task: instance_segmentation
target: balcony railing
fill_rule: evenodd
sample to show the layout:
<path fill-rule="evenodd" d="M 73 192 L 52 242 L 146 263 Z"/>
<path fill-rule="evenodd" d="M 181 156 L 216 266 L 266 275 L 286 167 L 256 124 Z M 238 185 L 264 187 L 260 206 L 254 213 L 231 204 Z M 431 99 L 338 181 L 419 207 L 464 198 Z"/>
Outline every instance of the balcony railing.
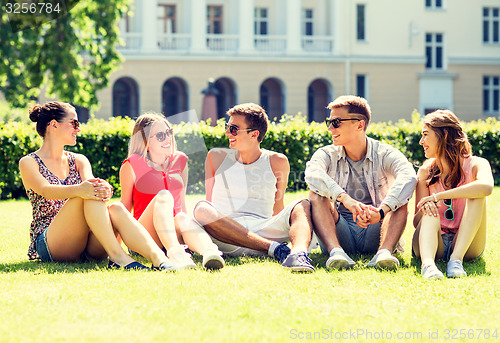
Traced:
<path fill-rule="evenodd" d="M 181 52 L 179 51 L 187 52 L 190 47 L 190 34 L 180 33 L 163 33 L 158 35 L 158 45 L 159 49 L 174 52 Z"/>
<path fill-rule="evenodd" d="M 238 35 L 222 34 L 207 34 L 207 46 L 208 50 L 217 52 L 222 53 L 226 53 L 237 52 L 238 49 L 239 37 Z"/>
<path fill-rule="evenodd" d="M 162 33 L 158 35 L 158 41 L 157 46 L 160 51 L 168 53 L 187 53 L 191 48 L 191 34 L 187 33 Z M 213 53 L 234 54 L 238 53 L 239 45 L 239 35 L 235 34 L 206 34 L 206 41 L 207 53 Z M 254 47 L 257 52 L 268 55 L 286 55 L 287 39 L 286 35 L 254 35 Z M 304 52 L 321 55 L 333 53 L 334 45 L 334 39 L 330 36 L 301 36 L 301 46 Z M 140 52 L 142 48 L 142 33 L 132 33 L 121 33 L 121 37 L 125 44 L 119 47 L 120 50 L 134 52 Z"/>
<path fill-rule="evenodd" d="M 280 35 L 254 35 L 254 46 L 257 51 L 270 54 L 278 54 L 285 53 L 286 49 L 286 36 Z"/>
<path fill-rule="evenodd" d="M 124 50 L 139 50 L 141 49 L 142 41 L 142 33 L 138 32 L 138 33 L 125 32 L 127 33 L 121 33 L 121 38 L 123 39 L 124 43 L 124 44 L 119 47 L 119 49 Z"/>
<path fill-rule="evenodd" d="M 331 53 L 333 50 L 333 37 L 329 36 L 302 36 L 301 41 L 303 50 L 309 52 L 314 52 Z"/>

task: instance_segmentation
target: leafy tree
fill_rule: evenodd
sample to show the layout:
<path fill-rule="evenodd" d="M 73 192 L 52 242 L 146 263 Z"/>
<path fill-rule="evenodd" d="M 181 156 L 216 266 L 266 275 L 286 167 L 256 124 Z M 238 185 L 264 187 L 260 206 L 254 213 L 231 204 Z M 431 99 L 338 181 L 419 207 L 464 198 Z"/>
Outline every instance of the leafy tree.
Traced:
<path fill-rule="evenodd" d="M 3 0 L 0 17 L 0 90 L 8 102 L 15 106 L 23 107 L 31 100 L 39 96 L 41 88 L 45 86 L 48 96 L 85 107 L 95 107 L 98 102 L 96 95 L 97 91 L 108 86 L 108 77 L 119 65 L 123 59 L 116 48 L 119 41 L 118 21 L 127 11 L 130 0 L 57 0 L 53 1 L 31 0 L 23 0 L 22 3 L 29 3 L 28 12 L 23 14 L 21 8 L 17 7 L 21 14 L 13 14 L 13 4 L 21 0 Z M 46 8 L 42 9 L 40 3 L 52 3 L 52 10 L 49 14 Z M 59 12 L 53 11 L 58 3 Z"/>

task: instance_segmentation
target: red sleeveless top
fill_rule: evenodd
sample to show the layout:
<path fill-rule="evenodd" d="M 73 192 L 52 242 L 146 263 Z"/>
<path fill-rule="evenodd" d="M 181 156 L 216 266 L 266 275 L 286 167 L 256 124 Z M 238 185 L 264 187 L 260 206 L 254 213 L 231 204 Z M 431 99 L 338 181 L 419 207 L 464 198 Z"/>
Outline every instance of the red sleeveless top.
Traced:
<path fill-rule="evenodd" d="M 168 168 L 164 171 L 160 171 L 153 168 L 148 165 L 146 159 L 138 154 L 134 154 L 124 161 L 130 163 L 133 169 L 135 176 L 132 199 L 134 207 L 133 214 L 134 218 L 139 219 L 142 214 L 153 198 L 162 190 L 168 190 L 172 195 L 174 199 L 174 207 L 173 212 L 175 217 L 182 210 L 181 195 L 183 191 L 184 185 L 182 178 L 182 172 L 186 167 L 188 158 L 183 152 L 175 152 L 169 159 Z"/>

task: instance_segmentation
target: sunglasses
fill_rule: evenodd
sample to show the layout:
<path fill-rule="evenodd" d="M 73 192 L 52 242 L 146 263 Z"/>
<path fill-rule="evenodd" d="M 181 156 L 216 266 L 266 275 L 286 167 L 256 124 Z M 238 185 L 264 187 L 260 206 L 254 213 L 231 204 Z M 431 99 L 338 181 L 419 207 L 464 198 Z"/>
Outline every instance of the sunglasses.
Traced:
<path fill-rule="evenodd" d="M 445 211 L 444 213 L 445 219 L 446 219 L 450 221 L 454 221 L 454 214 L 452 206 L 452 199 L 444 199 L 443 201 L 444 205 L 448 207 Z"/>
<path fill-rule="evenodd" d="M 67 120 L 56 120 L 59 122 L 70 122 L 75 130 L 79 128 L 80 126 L 80 122 L 76 119 L 69 119 Z"/>
<path fill-rule="evenodd" d="M 252 128 L 246 129 L 239 129 L 237 126 L 233 125 L 226 124 L 225 127 L 225 132 L 229 132 L 232 136 L 237 136 L 240 130 L 241 131 L 253 131 L 257 129 L 250 129 Z"/>
<path fill-rule="evenodd" d="M 160 142 L 161 142 L 165 141 L 167 137 L 170 138 L 173 134 L 173 129 L 167 129 L 169 130 L 159 132 L 154 135 L 153 137 L 154 137 Z"/>
<path fill-rule="evenodd" d="M 331 124 L 334 128 L 339 128 L 342 121 L 350 121 L 355 120 L 359 121 L 362 119 L 352 118 L 341 119 L 339 118 L 336 118 L 332 119 L 325 119 L 325 123 L 328 129 L 329 128 Z"/>

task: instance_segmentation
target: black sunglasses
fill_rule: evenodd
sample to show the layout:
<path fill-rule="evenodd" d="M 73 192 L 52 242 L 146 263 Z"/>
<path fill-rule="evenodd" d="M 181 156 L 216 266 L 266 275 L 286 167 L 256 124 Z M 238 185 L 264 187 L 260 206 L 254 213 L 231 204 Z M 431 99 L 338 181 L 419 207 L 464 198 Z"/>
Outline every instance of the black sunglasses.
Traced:
<path fill-rule="evenodd" d="M 225 131 L 230 133 L 233 136 L 237 136 L 240 130 L 241 131 L 253 131 L 257 129 L 250 129 L 252 128 L 246 129 L 239 129 L 237 126 L 233 125 L 226 124 L 225 127 Z"/>
<path fill-rule="evenodd" d="M 76 119 L 69 119 L 67 120 L 56 120 L 59 122 L 70 122 L 75 130 L 79 128 L 80 126 L 80 122 Z"/>
<path fill-rule="evenodd" d="M 159 132 L 154 135 L 154 137 L 160 142 L 164 142 L 167 137 L 171 137 L 173 134 L 173 129 L 167 129 L 169 130 Z"/>
<path fill-rule="evenodd" d="M 339 118 L 336 118 L 332 119 L 325 119 L 325 123 L 328 129 L 329 128 L 331 124 L 334 128 L 339 128 L 342 121 L 350 121 L 355 120 L 359 121 L 362 119 L 352 118 L 341 119 Z"/>

